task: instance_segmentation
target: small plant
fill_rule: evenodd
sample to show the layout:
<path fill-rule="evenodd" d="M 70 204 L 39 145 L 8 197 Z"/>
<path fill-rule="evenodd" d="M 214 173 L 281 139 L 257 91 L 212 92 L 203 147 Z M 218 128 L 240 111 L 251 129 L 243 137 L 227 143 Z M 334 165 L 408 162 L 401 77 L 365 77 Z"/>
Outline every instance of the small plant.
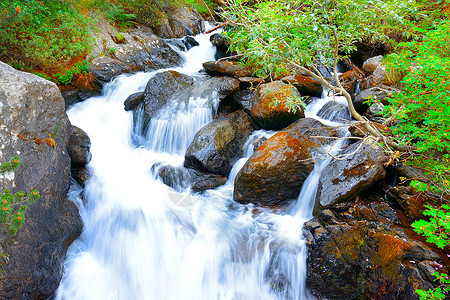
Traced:
<path fill-rule="evenodd" d="M 443 249 L 449 245 L 450 245 L 450 205 L 442 205 L 442 209 L 437 209 L 425 204 L 428 209 L 424 211 L 424 215 L 429 216 L 430 220 L 419 220 L 414 222 L 412 226 L 416 232 L 426 237 L 428 242 L 435 244 L 439 248 Z M 418 289 L 416 291 L 420 298 L 422 300 L 445 299 L 445 297 L 450 295 L 450 280 L 447 274 L 437 272 L 432 275 L 436 276 L 436 280 L 440 282 L 439 286 L 433 289 L 426 291 Z"/>
<path fill-rule="evenodd" d="M 108 53 L 111 55 L 115 54 L 115 53 L 117 49 L 113 47 L 111 47 L 110 49 L 109 47 Z"/>
<path fill-rule="evenodd" d="M 30 191 L 26 196 L 24 192 L 19 191 L 12 195 L 8 189 L 4 191 L 0 191 L 0 226 L 3 232 L 7 232 L 11 236 L 16 234 L 18 229 L 22 226 L 25 220 L 25 216 L 24 213 L 27 208 L 26 204 L 32 204 L 41 196 L 37 190 Z M 21 163 L 17 155 L 8 162 L 0 164 L 0 174 L 4 175 L 4 174 L 17 171 Z"/>

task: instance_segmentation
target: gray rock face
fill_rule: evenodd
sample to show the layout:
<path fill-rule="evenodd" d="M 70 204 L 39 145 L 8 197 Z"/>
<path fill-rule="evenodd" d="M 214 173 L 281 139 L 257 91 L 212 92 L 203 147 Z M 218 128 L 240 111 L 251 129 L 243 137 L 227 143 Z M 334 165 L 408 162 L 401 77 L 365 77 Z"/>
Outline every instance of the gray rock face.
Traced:
<path fill-rule="evenodd" d="M 91 62 L 89 70 L 94 75 L 96 79 L 102 82 L 108 82 L 113 78 L 123 73 L 128 73 L 140 71 L 147 71 L 177 66 L 181 65 L 182 59 L 179 54 L 172 49 L 167 43 L 155 35 L 150 31 L 144 27 L 139 27 L 131 30 L 129 33 L 123 33 L 124 38 L 127 40 L 127 44 L 116 44 L 109 49 L 104 49 L 105 55 L 97 57 Z"/>
<path fill-rule="evenodd" d="M 186 151 L 184 167 L 190 167 L 203 172 L 227 176 L 235 162 L 243 155 L 243 146 L 246 140 L 253 130 L 248 117 L 243 111 L 237 111 L 227 116 L 216 119 L 200 129 L 195 136 L 193 141 Z"/>
<path fill-rule="evenodd" d="M 91 145 L 89 137 L 83 130 L 77 127 L 72 125 L 72 132 L 70 136 L 67 150 L 69 155 L 71 159 L 72 166 L 78 167 L 85 166 L 91 160 L 90 145 Z"/>
<path fill-rule="evenodd" d="M 367 75 L 371 75 L 376 69 L 377 67 L 381 65 L 383 57 L 380 55 L 378 56 L 372 57 L 363 62 L 362 68 L 366 73 Z"/>
<path fill-rule="evenodd" d="M 358 113 L 363 114 L 366 112 L 369 107 L 368 105 L 363 102 L 365 102 L 369 99 L 371 98 L 375 98 L 376 100 L 381 101 L 387 96 L 387 94 L 384 90 L 380 90 L 380 89 L 376 87 L 374 87 L 367 89 L 363 90 L 356 94 L 356 95 L 353 101 L 353 104 Z"/>
<path fill-rule="evenodd" d="M 14 238 L 17 243 L 9 243 L 5 250 L 9 254 L 8 261 L 4 267 L 5 272 L 0 283 L 0 298 L 18 299 L 47 298 L 58 287 L 63 271 L 63 260 L 68 246 L 81 232 L 82 223 L 75 205 L 65 197 L 70 183 L 70 160 L 67 150 L 67 146 L 70 134 L 70 124 L 65 112 L 64 101 L 56 85 L 35 75 L 18 71 L 0 62 L 0 103 L 1 121 L 0 128 L 0 161 L 3 162 L 18 154 L 23 163 L 13 178 L 0 177 L 0 190 L 9 189 L 12 193 L 20 190 L 27 192 L 37 188 L 42 197 L 33 204 L 28 206 L 25 223 Z M 45 139 L 56 130 L 53 137 L 55 148 L 46 145 Z M 39 145 L 33 139 L 42 139 L 45 141 Z M 19 134 L 28 140 L 17 138 Z"/>
<path fill-rule="evenodd" d="M 173 71 L 165 71 L 167 72 L 158 73 L 148 81 L 147 85 L 144 91 L 142 102 L 144 111 L 144 121 L 146 125 L 150 120 L 164 105 L 177 96 L 184 94 L 184 98 L 188 99 L 188 91 L 194 83 L 194 80 L 189 76 Z"/>
<path fill-rule="evenodd" d="M 163 38 L 179 38 L 183 37 L 187 35 L 194 35 L 199 34 L 202 30 L 202 25 L 203 19 L 201 15 L 196 11 L 194 7 L 180 6 L 173 11 L 172 12 L 172 8 L 168 8 L 165 12 L 167 18 L 163 16 L 160 21 L 157 25 L 151 24 L 152 28 L 156 35 Z"/>
<path fill-rule="evenodd" d="M 329 101 L 331 102 L 326 103 L 319 111 L 316 115 L 320 117 L 328 120 L 342 123 L 346 120 L 351 120 L 351 115 L 349 110 L 347 106 L 333 101 Z"/>
<path fill-rule="evenodd" d="M 161 178 L 165 184 L 181 192 L 185 190 L 190 186 L 194 192 L 199 192 L 217 187 L 226 183 L 227 177 L 215 174 L 204 174 L 196 170 L 191 169 L 182 167 L 166 166 L 162 166 L 158 173 Z"/>
<path fill-rule="evenodd" d="M 383 149 L 371 140 L 367 140 L 362 144 L 358 142 L 349 146 L 340 153 L 341 155 L 352 154 L 343 160 L 334 160 L 327 166 L 322 175 L 319 185 L 316 197 L 316 211 L 318 207 L 325 208 L 354 197 L 380 179 L 384 178 L 386 172 L 383 165 L 384 157 L 384 153 Z"/>

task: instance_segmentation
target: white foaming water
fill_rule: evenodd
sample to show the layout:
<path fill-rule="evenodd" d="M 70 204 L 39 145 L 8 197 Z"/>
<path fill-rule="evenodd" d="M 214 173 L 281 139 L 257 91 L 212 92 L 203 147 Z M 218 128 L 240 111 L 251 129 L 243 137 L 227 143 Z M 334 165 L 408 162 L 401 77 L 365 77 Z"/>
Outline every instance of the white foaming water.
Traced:
<path fill-rule="evenodd" d="M 72 123 L 86 131 L 91 139 L 92 160 L 88 166 L 92 175 L 82 195 L 74 186 L 68 195 L 79 205 L 84 224 L 83 232 L 70 248 L 66 258 L 64 275 L 55 299 L 100 299 L 209 300 L 309 299 L 305 286 L 306 272 L 306 247 L 302 235 L 302 225 L 310 217 L 319 175 L 329 161 L 324 160 L 316 167 L 305 183 L 292 214 L 262 210 L 255 214 L 253 205 L 242 206 L 232 200 L 234 177 L 253 152 L 253 142 L 262 137 L 269 138 L 274 132 L 257 131 L 246 141 L 245 157 L 236 163 L 225 185 L 193 196 L 189 190 L 179 193 L 167 187 L 154 175 L 159 164 L 181 166 L 186 149 L 197 131 L 212 119 L 219 100 L 213 95 L 209 98 L 191 97 L 187 103 L 170 105 L 151 121 L 145 143 L 137 149 L 131 140 L 133 129 L 132 113 L 124 111 L 123 102 L 132 93 L 144 90 L 147 82 L 156 72 L 119 77 L 105 87 L 104 96 L 92 98 L 73 107 L 68 113 Z M 186 55 L 186 66 L 176 71 L 195 76 L 203 61 L 213 60 L 214 50 L 207 35 L 196 36 L 201 45 L 191 49 Z"/>

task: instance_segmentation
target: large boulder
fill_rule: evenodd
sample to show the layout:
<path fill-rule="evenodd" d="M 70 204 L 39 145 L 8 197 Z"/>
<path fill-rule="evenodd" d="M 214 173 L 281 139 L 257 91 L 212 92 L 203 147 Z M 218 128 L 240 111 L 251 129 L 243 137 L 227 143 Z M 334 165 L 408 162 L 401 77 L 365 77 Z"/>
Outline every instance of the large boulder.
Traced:
<path fill-rule="evenodd" d="M 297 139 L 287 132 L 281 131 L 273 136 L 262 144 L 250 158 L 236 176 L 233 197 L 235 201 L 243 204 L 252 203 L 259 206 L 264 206 L 273 207 L 281 204 L 285 204 L 287 200 L 297 197 L 303 183 L 313 168 L 313 162 L 310 154 L 308 150 L 311 146 L 309 139 Z"/>
<path fill-rule="evenodd" d="M 130 32 L 116 33 L 121 35 L 127 43 L 116 44 L 111 37 L 105 38 L 105 43 L 102 51 L 104 55 L 95 56 L 90 65 L 89 70 L 99 82 L 108 82 L 113 78 L 121 74 L 142 71 L 147 71 L 178 66 L 182 64 L 182 57 L 175 51 L 163 40 L 152 33 L 149 28 L 141 26 L 130 30 Z"/>
<path fill-rule="evenodd" d="M 432 267 L 438 267 L 441 260 L 439 256 L 422 243 L 412 239 L 402 230 L 395 211 L 380 199 L 375 196 L 374 200 L 361 198 L 359 204 L 349 203 L 344 203 L 332 210 L 326 209 L 319 212 L 315 218 L 305 223 L 304 232 L 306 238 L 308 251 L 307 266 L 307 288 L 320 299 L 419 299 L 415 289 L 429 289 L 433 286 L 431 274 L 436 270 Z"/>
<path fill-rule="evenodd" d="M 203 172 L 227 176 L 231 170 L 234 164 L 243 154 L 243 145 L 253 130 L 249 119 L 245 113 L 241 111 L 237 111 L 231 114 L 214 120 L 200 129 L 195 136 L 193 141 L 186 151 L 184 167 L 190 167 Z"/>
<path fill-rule="evenodd" d="M 20 190 L 27 192 L 37 188 L 41 196 L 35 203 L 28 206 L 25 224 L 11 240 L 15 241 L 2 246 L 7 259 L 2 269 L 0 284 L 0 298 L 15 299 L 47 299 L 57 288 L 63 272 L 63 262 L 67 248 L 81 232 L 82 224 L 76 205 L 66 198 L 70 183 L 70 160 L 67 149 L 71 128 L 68 118 L 65 113 L 64 100 L 56 85 L 38 76 L 16 70 L 0 62 L 0 110 L 1 114 L 0 137 L 0 161 L 4 162 L 19 154 L 22 164 L 14 176 L 0 177 L 0 190 L 9 189 L 12 193 Z M 55 147 L 48 146 L 45 141 L 51 133 Z M 0 235 L 5 242 L 3 231 Z"/>
<path fill-rule="evenodd" d="M 258 127 L 269 130 L 279 130 L 285 127 L 299 119 L 304 117 L 304 112 L 303 107 L 297 107 L 295 112 L 286 106 L 287 101 L 296 99 L 300 99 L 300 95 L 294 86 L 278 81 L 260 85 L 256 91 L 252 90 L 248 90 L 244 92 L 237 93 L 235 96 L 235 101 L 251 116 L 252 120 Z"/>
<path fill-rule="evenodd" d="M 203 19 L 193 6 L 184 6 L 182 5 L 175 8 L 168 6 L 163 8 L 163 12 L 159 12 L 158 17 L 159 18 L 158 22 L 152 22 L 149 24 L 157 36 L 167 39 L 170 38 L 180 38 L 189 35 L 195 35 L 201 33 L 203 28 Z"/>
<path fill-rule="evenodd" d="M 179 73 L 175 71 L 167 71 L 157 74 L 149 80 L 144 91 L 142 102 L 144 113 L 144 128 L 151 118 L 155 116 L 164 105 L 176 97 L 183 96 L 183 100 L 188 100 L 188 95 L 187 91 L 191 88 L 195 81 L 190 76 Z M 135 110 L 134 118 L 136 122 L 136 114 L 137 110 Z"/>
<path fill-rule="evenodd" d="M 344 149 L 340 154 L 342 159 L 332 161 L 325 169 L 320 180 L 316 198 L 316 209 L 329 207 L 356 196 L 379 180 L 383 178 L 386 173 L 383 164 L 385 157 L 383 148 L 375 143 L 372 139 L 367 139 L 353 144 Z"/>
<path fill-rule="evenodd" d="M 336 131 L 324 125 L 316 120 L 308 118 L 299 120 L 282 131 L 276 134 L 260 145 L 239 172 L 235 179 L 234 196 L 234 200 L 244 204 L 249 203 L 253 203 L 257 205 L 271 207 L 285 204 L 290 200 L 297 197 L 306 178 L 312 170 L 314 165 L 313 158 L 317 153 L 319 147 L 334 141 L 325 137 L 336 136 Z"/>

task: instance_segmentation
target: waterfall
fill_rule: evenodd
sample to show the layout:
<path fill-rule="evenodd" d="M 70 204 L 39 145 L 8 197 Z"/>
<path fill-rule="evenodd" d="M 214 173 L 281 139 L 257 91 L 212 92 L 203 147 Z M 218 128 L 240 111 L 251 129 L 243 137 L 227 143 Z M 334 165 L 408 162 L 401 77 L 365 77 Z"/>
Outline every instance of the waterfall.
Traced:
<path fill-rule="evenodd" d="M 262 209 L 254 213 L 255 206 L 238 204 L 232 200 L 234 178 L 252 152 L 252 140 L 271 136 L 275 132 L 257 131 L 246 142 L 245 156 L 235 164 L 225 185 L 201 194 L 191 194 L 190 190 L 176 191 L 167 187 L 154 174 L 159 165 L 181 166 L 188 146 L 197 131 L 212 120 L 219 98 L 190 97 L 188 102 L 180 106 L 167 108 L 151 120 L 143 142 L 138 148 L 133 140 L 133 115 L 123 109 L 123 102 L 130 94 L 144 90 L 147 81 L 158 72 L 120 76 L 106 86 L 102 96 L 91 98 L 74 106 L 68 112 L 71 123 L 85 130 L 91 139 L 92 160 L 88 166 L 92 176 L 83 191 L 74 184 L 68 196 L 78 205 L 84 224 L 82 235 L 70 246 L 66 259 L 63 279 L 55 295 L 56 299 L 98 299 L 211 300 L 310 299 L 305 287 L 306 277 L 306 247 L 302 235 L 302 224 L 311 217 L 315 194 L 320 175 L 329 160 L 321 160 L 304 184 L 297 203 L 290 212 L 274 212 Z M 214 49 L 209 42 L 209 34 L 195 37 L 201 44 L 185 54 L 186 64 L 175 71 L 198 77 L 204 76 L 197 73 L 202 62 L 214 60 Z M 332 99 L 324 97 L 309 105 L 306 115 L 317 118 L 335 127 L 335 123 L 316 116 L 320 108 Z"/>

